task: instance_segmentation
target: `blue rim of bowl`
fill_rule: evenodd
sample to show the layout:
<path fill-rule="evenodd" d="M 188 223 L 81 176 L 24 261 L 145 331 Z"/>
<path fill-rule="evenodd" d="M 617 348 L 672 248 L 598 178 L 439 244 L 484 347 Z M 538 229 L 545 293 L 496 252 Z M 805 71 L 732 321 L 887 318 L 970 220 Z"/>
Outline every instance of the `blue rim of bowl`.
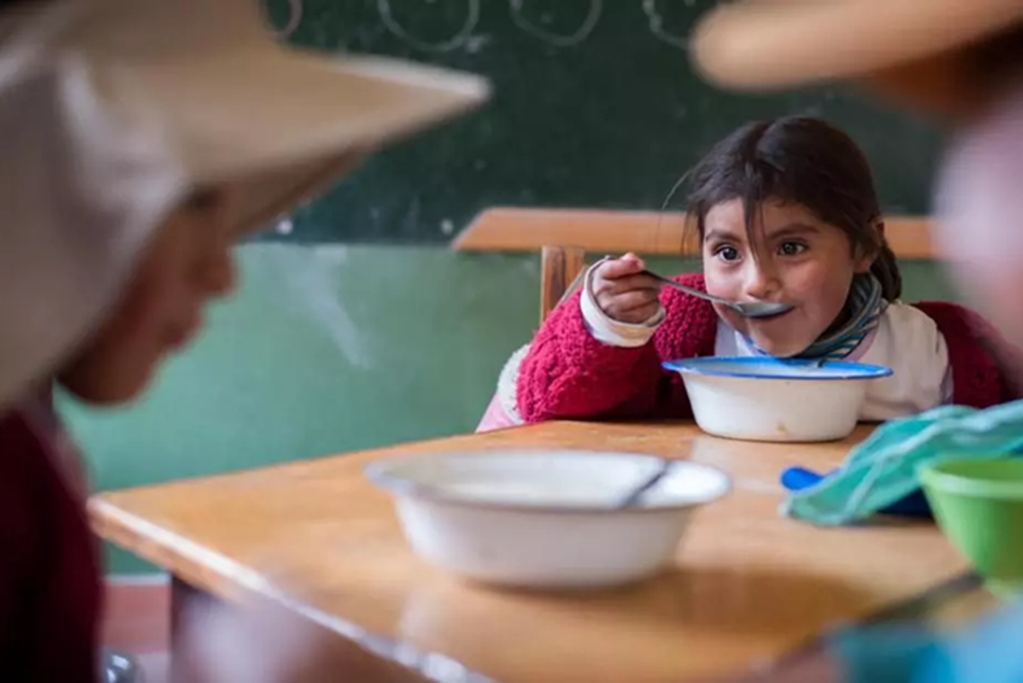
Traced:
<path fill-rule="evenodd" d="M 715 474 L 721 478 L 722 486 L 720 493 L 706 500 L 665 505 L 616 508 L 611 506 L 549 505 L 539 505 L 505 502 L 488 502 L 477 499 L 470 499 L 447 492 L 441 487 L 415 482 L 393 475 L 386 471 L 390 466 L 408 460 L 432 456 L 451 457 L 480 457 L 484 453 L 478 451 L 469 453 L 443 452 L 407 455 L 384 458 L 368 464 L 363 471 L 368 480 L 379 488 L 396 496 L 485 509 L 538 513 L 581 514 L 649 514 L 700 507 L 720 500 L 731 493 L 733 486 L 732 477 L 718 467 L 686 460 L 669 460 L 673 463 L 684 464 Z M 608 455 L 637 457 L 663 462 L 668 459 L 649 454 L 614 451 L 604 451 Z M 530 449 L 496 450 L 485 451 L 489 455 L 507 455 L 511 452 L 522 453 Z M 600 454 L 602 451 L 585 451 L 590 454 Z"/>
<path fill-rule="evenodd" d="M 888 367 L 844 361 L 825 361 L 824 366 L 831 372 L 826 377 L 807 375 L 767 375 L 751 371 L 713 369 L 707 366 L 714 364 L 728 364 L 734 366 L 768 366 L 805 368 L 817 366 L 818 361 L 795 359 L 786 359 L 752 356 L 742 357 L 704 357 L 665 361 L 661 364 L 664 369 L 685 374 L 771 380 L 822 381 L 875 379 L 892 376 L 894 371 Z"/>

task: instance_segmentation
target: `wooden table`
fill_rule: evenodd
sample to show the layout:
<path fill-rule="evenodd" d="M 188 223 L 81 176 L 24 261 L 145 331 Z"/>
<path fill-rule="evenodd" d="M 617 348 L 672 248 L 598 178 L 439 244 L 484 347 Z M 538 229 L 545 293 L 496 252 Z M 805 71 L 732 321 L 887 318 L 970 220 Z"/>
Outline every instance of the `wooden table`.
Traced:
<path fill-rule="evenodd" d="M 273 587 L 272 575 L 286 576 L 304 587 L 295 608 L 374 652 L 381 662 L 390 657 L 413 669 L 444 668 L 501 682 L 580 681 L 669 681 L 734 672 L 775 660 L 834 626 L 869 617 L 922 597 L 966 574 L 966 566 L 932 524 L 887 522 L 855 529 L 820 530 L 778 516 L 780 470 L 796 464 L 825 471 L 842 461 L 850 444 L 869 433 L 862 427 L 849 442 L 815 445 L 760 444 L 714 439 L 690 425 L 616 425 L 581 423 L 549 424 L 454 438 L 101 495 L 90 503 L 97 534 L 165 568 L 186 584 L 228 600 Z M 599 594 L 539 595 L 470 587 L 419 560 L 406 545 L 388 496 L 369 485 L 361 474 L 366 463 L 389 455 L 473 448 L 488 449 L 522 445 L 611 449 L 657 454 L 715 465 L 732 474 L 736 488 L 728 498 L 699 512 L 670 572 L 639 586 Z M 970 601 L 972 613 L 989 605 L 983 596 Z"/>

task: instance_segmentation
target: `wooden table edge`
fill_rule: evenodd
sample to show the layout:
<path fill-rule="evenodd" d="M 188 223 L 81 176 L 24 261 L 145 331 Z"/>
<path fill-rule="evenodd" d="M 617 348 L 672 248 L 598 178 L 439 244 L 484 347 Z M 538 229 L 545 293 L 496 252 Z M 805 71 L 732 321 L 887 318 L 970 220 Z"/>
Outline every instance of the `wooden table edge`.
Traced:
<path fill-rule="evenodd" d="M 89 498 L 88 509 L 91 526 L 97 536 L 168 570 L 171 576 L 171 658 L 173 667 L 174 638 L 186 601 L 197 599 L 212 600 L 236 604 L 247 598 L 269 600 L 286 608 L 330 631 L 356 647 L 378 658 L 383 664 L 398 665 L 410 674 L 409 681 L 446 680 L 454 670 L 459 670 L 458 680 L 464 683 L 497 683 L 494 680 L 445 654 L 423 649 L 409 642 L 369 631 L 359 625 L 326 613 L 277 590 L 258 573 L 167 530 L 125 512 L 104 500 L 102 493 Z M 131 540 L 140 538 L 143 532 L 150 541 L 144 548 Z M 440 679 L 430 672 L 443 671 L 446 678 Z M 208 568 L 200 571 L 193 568 L 198 565 Z"/>
<path fill-rule="evenodd" d="M 123 511 L 98 494 L 89 500 L 89 515 L 95 533 L 100 537 L 169 570 L 173 580 L 172 603 L 172 622 L 184 598 L 197 595 L 228 602 L 237 602 L 247 595 L 276 601 L 289 609 L 327 629 L 388 664 L 401 666 L 413 676 L 436 680 L 430 673 L 439 669 L 450 673 L 456 666 L 464 683 L 493 683 L 492 679 L 446 654 L 422 649 L 417 645 L 393 637 L 367 631 L 364 627 L 327 613 L 280 593 L 258 573 L 165 529 Z M 910 598 L 883 606 L 859 618 L 827 625 L 817 634 L 786 649 L 768 666 L 773 670 L 783 671 L 805 659 L 823 653 L 838 631 L 863 628 L 923 617 L 930 608 L 953 596 L 977 589 L 983 584 L 977 575 L 967 572 L 943 581 Z M 138 543 L 139 538 L 147 538 L 146 545 Z"/>

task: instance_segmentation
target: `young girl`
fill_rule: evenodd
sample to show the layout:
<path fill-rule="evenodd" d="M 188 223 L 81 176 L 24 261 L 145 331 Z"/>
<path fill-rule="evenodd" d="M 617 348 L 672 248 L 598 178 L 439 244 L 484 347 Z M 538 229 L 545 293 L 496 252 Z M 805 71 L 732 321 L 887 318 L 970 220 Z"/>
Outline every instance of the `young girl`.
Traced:
<path fill-rule="evenodd" d="M 62 431 L 50 397 L 55 382 L 85 402 L 108 405 L 130 401 L 143 391 L 164 359 L 187 344 L 201 328 L 203 307 L 233 287 L 230 245 L 347 170 L 366 148 L 468 107 L 484 98 L 486 85 L 474 78 L 387 64 L 361 64 L 292 52 L 274 43 L 253 0 L 0 0 L 0 287 L 0 593 L 0 660 L 5 681 L 93 682 L 99 677 L 100 562 L 85 514 L 86 485 L 76 453 Z M 264 650 L 246 653 L 258 663 Z"/>
<path fill-rule="evenodd" d="M 683 418 L 693 415 L 680 377 L 661 368 L 662 361 L 700 356 L 753 356 L 848 360 L 891 367 L 895 374 L 871 384 L 859 417 L 865 421 L 881 421 L 949 403 L 986 407 L 1014 398 L 1018 393 L 1003 371 L 997 336 L 973 313 L 952 303 L 903 304 L 898 264 L 885 240 L 883 219 L 867 160 L 849 136 L 821 120 L 806 116 L 747 124 L 716 145 L 694 171 L 689 205 L 702 247 L 703 275 L 680 276 L 676 281 L 730 300 L 782 302 L 793 307 L 789 312 L 767 319 L 747 319 L 728 309 L 669 288 L 663 291 L 655 280 L 642 273 L 644 262 L 634 255 L 601 260 L 587 271 L 582 289 L 551 313 L 529 346 L 514 356 L 502 373 L 498 393 L 479 429 L 556 419 Z"/>

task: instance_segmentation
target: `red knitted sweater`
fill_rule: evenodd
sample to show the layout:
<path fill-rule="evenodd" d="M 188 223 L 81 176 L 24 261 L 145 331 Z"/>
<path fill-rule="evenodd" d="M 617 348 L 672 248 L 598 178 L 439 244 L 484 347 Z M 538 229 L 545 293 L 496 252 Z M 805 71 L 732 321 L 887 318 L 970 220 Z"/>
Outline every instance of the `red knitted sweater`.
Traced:
<path fill-rule="evenodd" d="M 554 419 L 683 418 L 693 416 L 680 375 L 662 370 L 661 361 L 714 355 L 718 318 L 711 303 L 669 288 L 660 296 L 667 315 L 649 344 L 634 348 L 615 347 L 596 340 L 589 332 L 580 309 L 578 292 L 553 311 L 536 335 L 518 372 L 517 403 L 520 415 L 527 423 Z M 941 302 L 921 302 L 915 306 L 933 319 L 946 341 L 953 378 L 954 403 L 983 409 L 1021 396 L 1007 368 L 1015 366 L 1017 357 L 980 316 L 956 304 Z M 675 279 L 705 292 L 703 275 L 685 275 Z"/>

